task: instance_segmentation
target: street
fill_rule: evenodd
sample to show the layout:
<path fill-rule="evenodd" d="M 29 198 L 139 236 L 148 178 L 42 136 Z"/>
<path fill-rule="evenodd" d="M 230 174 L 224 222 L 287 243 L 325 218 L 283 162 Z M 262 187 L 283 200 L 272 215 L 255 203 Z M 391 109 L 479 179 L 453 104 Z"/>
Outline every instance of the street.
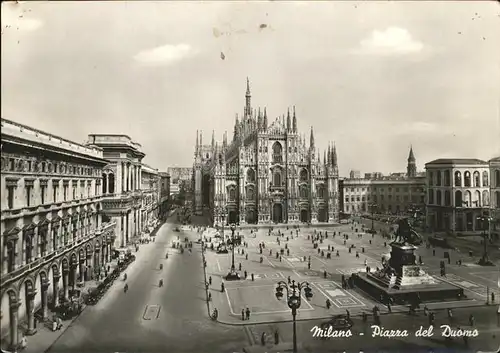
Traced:
<path fill-rule="evenodd" d="M 129 290 L 124 294 L 122 280 L 118 280 L 110 290 L 96 306 L 88 306 L 82 314 L 52 346 L 48 352 L 126 352 L 215 352 L 232 352 L 242 348 L 248 340 L 244 331 L 238 328 L 218 324 L 208 319 L 206 303 L 204 298 L 202 262 L 199 245 L 195 244 L 196 237 L 194 232 L 173 232 L 174 225 L 170 221 L 162 226 L 158 232 L 155 242 L 141 246 L 136 260 L 127 270 Z M 186 251 L 182 254 L 176 249 L 171 249 L 171 243 L 179 234 L 182 240 L 187 235 L 193 242 L 193 254 Z M 164 279 L 164 285 L 161 289 L 158 285 L 160 277 Z M 168 251 L 169 259 L 164 258 Z M 163 270 L 158 269 L 162 262 Z"/>

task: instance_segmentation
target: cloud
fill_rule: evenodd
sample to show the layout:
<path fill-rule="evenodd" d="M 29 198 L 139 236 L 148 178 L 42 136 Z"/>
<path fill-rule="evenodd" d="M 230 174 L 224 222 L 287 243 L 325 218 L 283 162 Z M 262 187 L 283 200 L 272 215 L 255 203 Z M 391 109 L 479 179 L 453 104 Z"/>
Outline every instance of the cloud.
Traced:
<path fill-rule="evenodd" d="M 369 37 L 361 41 L 359 50 L 356 52 L 366 54 L 380 54 L 384 55 L 397 54 L 403 54 L 420 52 L 423 48 L 423 43 L 419 42 L 412 38 L 411 34 L 405 29 L 397 27 L 390 27 L 382 31 L 374 30 Z"/>
<path fill-rule="evenodd" d="M 34 18 L 31 14 L 31 10 L 25 5 L 16 4 L 15 1 L 11 3 L 2 3 L 1 20 L 2 27 L 2 31 L 7 30 L 29 31 L 33 31 L 38 29 L 38 28 L 42 27 L 43 23 L 41 20 Z"/>
<path fill-rule="evenodd" d="M 169 65 L 196 54 L 196 53 L 190 45 L 186 44 L 182 44 L 172 45 L 168 44 L 163 46 L 158 47 L 140 52 L 134 56 L 135 60 L 141 63 L 153 65 Z"/>

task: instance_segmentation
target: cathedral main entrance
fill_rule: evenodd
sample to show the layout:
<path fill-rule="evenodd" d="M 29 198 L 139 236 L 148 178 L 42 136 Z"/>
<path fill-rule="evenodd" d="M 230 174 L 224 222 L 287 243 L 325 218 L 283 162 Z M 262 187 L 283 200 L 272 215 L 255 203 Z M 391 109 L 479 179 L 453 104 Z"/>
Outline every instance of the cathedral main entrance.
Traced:
<path fill-rule="evenodd" d="M 237 217 L 237 212 L 233 210 L 228 212 L 228 223 L 230 224 L 234 224 L 239 223 Z"/>
<path fill-rule="evenodd" d="M 304 209 L 302 209 L 300 213 L 300 221 L 304 223 L 305 223 L 309 222 L 308 211 Z"/>
<path fill-rule="evenodd" d="M 255 211 L 256 210 L 247 210 L 246 218 L 246 222 L 249 224 L 256 224 L 257 222 L 257 215 Z"/>
<path fill-rule="evenodd" d="M 328 222 L 328 218 L 327 209 L 324 207 L 323 207 L 318 210 L 318 222 Z"/>
<path fill-rule="evenodd" d="M 279 203 L 275 203 L 273 206 L 273 210 L 272 219 L 274 223 L 283 223 L 283 208 L 281 204 Z"/>
<path fill-rule="evenodd" d="M 210 202 L 210 177 L 208 174 L 204 174 L 202 180 L 202 202 L 203 206 L 209 206 Z"/>

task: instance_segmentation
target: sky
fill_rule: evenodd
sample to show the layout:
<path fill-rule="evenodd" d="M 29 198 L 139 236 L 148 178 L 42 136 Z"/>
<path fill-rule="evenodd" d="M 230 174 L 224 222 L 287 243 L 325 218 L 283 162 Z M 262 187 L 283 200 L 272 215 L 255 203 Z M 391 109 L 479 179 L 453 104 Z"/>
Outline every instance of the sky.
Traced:
<path fill-rule="evenodd" d="M 464 1 L 366 2 L 347 1 L 313 2 L 242 2 L 114 2 L 2 2 L 1 116 L 78 142 L 85 142 L 90 133 L 126 134 L 141 144 L 146 155 L 144 162 L 162 171 L 172 166 L 192 166 L 197 129 L 202 130 L 204 142 L 210 142 L 213 129 L 221 142 L 225 130 L 232 137 L 236 112 L 241 115 L 245 103 L 246 77 L 250 80 L 253 107 L 267 108 L 269 120 L 286 113 L 288 108 L 295 106 L 299 130 L 308 136 L 312 125 L 317 146 L 322 150 L 333 140 L 337 147 L 340 175 L 347 176 L 350 170 L 390 172 L 405 171 L 410 145 L 414 151 L 419 171 L 431 160 L 450 157 L 489 159 L 500 154 L 500 10 L 497 2 Z"/>

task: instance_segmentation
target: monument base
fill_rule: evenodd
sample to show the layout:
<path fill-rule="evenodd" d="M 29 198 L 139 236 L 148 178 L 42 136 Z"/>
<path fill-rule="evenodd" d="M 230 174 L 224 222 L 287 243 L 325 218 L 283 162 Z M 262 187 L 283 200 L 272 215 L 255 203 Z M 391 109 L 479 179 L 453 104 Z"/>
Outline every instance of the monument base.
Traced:
<path fill-rule="evenodd" d="M 387 286 L 383 283 L 376 281 L 374 277 L 364 273 L 352 274 L 354 285 L 379 302 L 383 298 L 392 298 L 395 304 L 403 305 L 411 303 L 418 293 L 422 302 L 427 302 L 451 300 L 457 300 L 466 299 L 462 288 L 456 287 L 445 282 L 441 282 L 437 284 L 423 283 L 404 286 L 397 288 Z"/>
<path fill-rule="evenodd" d="M 224 279 L 228 281 L 241 280 L 241 279 L 240 275 L 236 272 L 229 272 Z"/>
<path fill-rule="evenodd" d="M 465 298 L 463 289 L 439 280 L 423 271 L 416 263 L 415 251 L 417 247 L 411 244 L 391 243 L 392 250 L 389 261 L 383 264 L 384 268 L 373 273 L 361 273 L 353 274 L 353 284 L 377 300 L 386 303 L 387 298 L 392 298 L 394 303 L 402 305 L 412 303 L 419 297 L 421 302 L 427 302 L 449 300 L 459 300 Z"/>

